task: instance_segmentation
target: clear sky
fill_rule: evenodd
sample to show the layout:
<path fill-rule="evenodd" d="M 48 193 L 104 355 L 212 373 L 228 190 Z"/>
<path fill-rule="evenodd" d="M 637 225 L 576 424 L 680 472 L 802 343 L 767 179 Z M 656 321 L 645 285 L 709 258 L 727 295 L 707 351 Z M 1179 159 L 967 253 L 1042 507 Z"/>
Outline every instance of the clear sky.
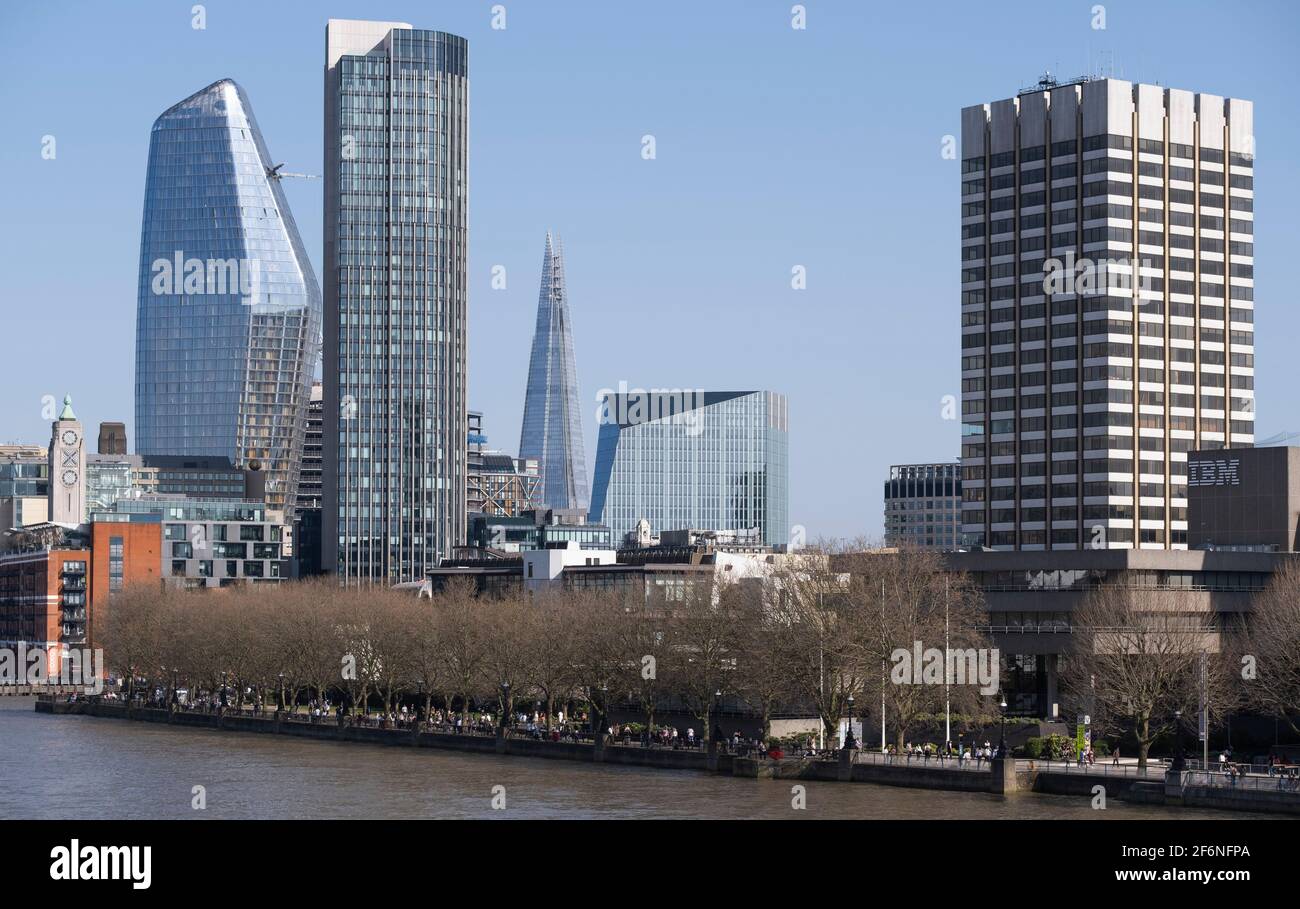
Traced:
<path fill-rule="evenodd" d="M 135 296 L 142 197 L 150 126 L 162 110 L 222 76 L 245 87 L 273 156 L 291 171 L 321 173 L 324 31 L 327 17 L 403 21 L 468 37 L 471 69 L 470 398 L 494 447 L 516 451 L 545 231 L 554 228 L 564 240 L 589 466 L 594 455 L 596 392 L 615 386 L 778 390 L 790 396 L 790 521 L 807 527 L 808 538 L 881 534 L 883 480 L 890 464 L 957 458 L 960 424 L 941 418 L 941 398 L 959 392 L 959 162 L 941 157 L 943 138 L 958 133 L 960 107 L 1012 96 L 1048 69 L 1065 78 L 1106 67 L 1114 76 L 1255 101 L 1258 438 L 1300 429 L 1294 354 L 1300 326 L 1293 276 L 1300 236 L 1300 52 L 1300 3 L 1107 2 L 1101 30 L 1090 2 L 871 3 L 864 0 L 808 0 L 805 30 L 792 29 L 790 0 L 714 0 L 690 3 L 505 0 L 506 29 L 492 29 L 492 2 L 313 2 L 210 0 L 204 30 L 192 28 L 192 2 L 5 2 L 0 7 L 0 175 L 0 308 L 0 440 L 47 441 L 41 396 L 71 393 L 82 421 L 124 420 L 132 442 Z M 284 180 L 293 212 L 319 273 L 321 262 L 321 180 Z M 491 289 L 492 266 L 505 265 L 507 289 Z M 790 288 L 795 265 L 807 268 L 807 289 Z M 656 159 L 640 156 L 645 134 L 655 136 Z M 55 158 L 42 157 L 44 136 L 55 137 Z"/>

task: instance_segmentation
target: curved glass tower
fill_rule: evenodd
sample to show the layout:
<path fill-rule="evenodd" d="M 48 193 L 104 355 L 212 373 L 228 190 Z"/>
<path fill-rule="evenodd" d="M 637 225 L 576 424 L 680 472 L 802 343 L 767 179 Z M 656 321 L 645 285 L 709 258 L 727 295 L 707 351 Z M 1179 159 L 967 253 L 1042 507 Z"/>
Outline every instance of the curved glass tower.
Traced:
<path fill-rule="evenodd" d="M 576 369 L 564 275 L 562 249 L 547 232 L 536 325 L 531 352 L 519 451 L 521 459 L 538 459 L 542 480 L 538 494 L 540 502 L 551 509 L 586 509 L 590 500 L 581 427 Z"/>
<path fill-rule="evenodd" d="M 312 374 L 320 342 L 321 300 L 319 288 L 246 94 L 234 81 L 221 79 L 168 109 L 154 123 L 151 136 L 142 227 L 138 294 L 135 405 L 138 454 L 227 456 L 239 467 L 257 460 L 267 475 L 267 505 L 290 521 L 294 510 Z"/>

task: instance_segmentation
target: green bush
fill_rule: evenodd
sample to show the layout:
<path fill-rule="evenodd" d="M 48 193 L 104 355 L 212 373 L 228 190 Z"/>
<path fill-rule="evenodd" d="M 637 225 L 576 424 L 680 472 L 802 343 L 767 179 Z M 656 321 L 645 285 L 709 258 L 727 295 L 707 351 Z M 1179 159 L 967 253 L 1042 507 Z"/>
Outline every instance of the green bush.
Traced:
<path fill-rule="evenodd" d="M 1023 748 L 1024 756 L 1031 759 L 1038 759 L 1042 757 L 1044 748 L 1044 739 L 1041 737 L 1029 737 L 1026 741 Z"/>

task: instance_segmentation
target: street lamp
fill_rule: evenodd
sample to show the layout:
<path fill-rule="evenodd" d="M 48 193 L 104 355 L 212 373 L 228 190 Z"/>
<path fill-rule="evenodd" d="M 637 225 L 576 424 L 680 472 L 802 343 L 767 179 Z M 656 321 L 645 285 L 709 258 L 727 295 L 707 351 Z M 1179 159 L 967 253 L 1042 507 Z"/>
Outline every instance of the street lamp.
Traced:
<path fill-rule="evenodd" d="M 847 710 L 846 733 L 844 741 L 844 749 L 850 750 L 856 747 L 856 742 L 853 734 L 852 725 L 854 706 L 854 697 L 850 693 L 847 697 Z"/>
<path fill-rule="evenodd" d="M 1171 769 L 1175 772 L 1181 772 L 1184 767 L 1184 759 L 1181 734 L 1182 710 L 1180 709 L 1175 711 L 1175 754 L 1173 766 Z"/>
<path fill-rule="evenodd" d="M 720 718 L 721 702 L 723 694 L 721 687 L 715 690 L 713 713 L 714 728 L 709 738 L 715 743 L 715 747 L 721 744 L 722 735 L 721 734 Z"/>
<path fill-rule="evenodd" d="M 510 705 L 509 696 L 511 686 L 509 682 L 501 682 L 502 699 L 501 704 L 502 708 L 500 725 L 502 729 L 506 728 L 508 723 L 509 703 Z"/>
<path fill-rule="evenodd" d="M 1002 694 L 1000 702 L 1001 720 L 1000 737 L 997 755 L 1000 759 L 1006 757 L 1005 733 L 1006 713 L 1008 705 L 1004 694 Z"/>
<path fill-rule="evenodd" d="M 608 685 L 602 682 L 601 691 L 601 702 L 599 710 L 602 722 L 600 727 L 596 732 L 603 732 L 608 726 Z"/>
<path fill-rule="evenodd" d="M 278 711 L 283 711 L 286 707 L 285 701 L 284 680 L 284 673 L 280 672 L 278 675 L 279 689 L 279 700 Z"/>

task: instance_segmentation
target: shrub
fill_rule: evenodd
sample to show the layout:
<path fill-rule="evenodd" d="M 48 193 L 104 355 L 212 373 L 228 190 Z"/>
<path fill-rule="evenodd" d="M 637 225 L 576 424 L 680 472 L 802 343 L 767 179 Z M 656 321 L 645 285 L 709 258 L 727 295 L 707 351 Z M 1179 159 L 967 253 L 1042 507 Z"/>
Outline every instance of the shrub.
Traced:
<path fill-rule="evenodd" d="M 1029 737 L 1026 741 L 1023 748 L 1024 756 L 1031 759 L 1038 759 L 1042 757 L 1044 748 L 1044 739 L 1041 737 Z"/>

